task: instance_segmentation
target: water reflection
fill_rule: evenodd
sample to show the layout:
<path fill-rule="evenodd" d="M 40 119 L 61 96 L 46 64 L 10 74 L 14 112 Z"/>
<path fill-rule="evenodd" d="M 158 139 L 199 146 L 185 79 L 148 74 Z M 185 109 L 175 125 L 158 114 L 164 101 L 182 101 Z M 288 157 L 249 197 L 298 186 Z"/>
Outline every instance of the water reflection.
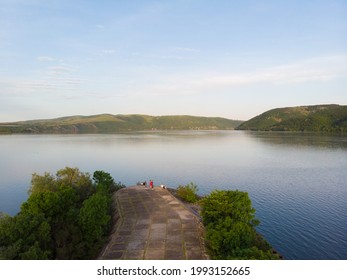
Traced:
<path fill-rule="evenodd" d="M 260 132 L 244 131 L 245 135 L 260 141 L 267 144 L 298 146 L 313 147 L 329 148 L 340 149 L 347 149 L 347 137 L 342 135 L 324 134 L 315 133 L 297 132 Z"/>

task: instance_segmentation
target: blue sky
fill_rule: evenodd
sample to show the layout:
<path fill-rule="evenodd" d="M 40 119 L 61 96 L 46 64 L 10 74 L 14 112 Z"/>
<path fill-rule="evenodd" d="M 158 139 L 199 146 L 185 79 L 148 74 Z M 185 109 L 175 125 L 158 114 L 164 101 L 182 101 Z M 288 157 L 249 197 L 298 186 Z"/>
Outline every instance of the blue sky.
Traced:
<path fill-rule="evenodd" d="M 246 120 L 267 110 L 277 107 L 330 103 L 347 104 L 347 0 L 286 1 L 254 0 L 171 0 L 164 1 L 98 0 L 0 0 L 0 122 L 77 115 L 88 115 L 104 113 L 119 114 L 137 113 L 155 115 L 169 115 L 180 114 L 224 117 Z"/>

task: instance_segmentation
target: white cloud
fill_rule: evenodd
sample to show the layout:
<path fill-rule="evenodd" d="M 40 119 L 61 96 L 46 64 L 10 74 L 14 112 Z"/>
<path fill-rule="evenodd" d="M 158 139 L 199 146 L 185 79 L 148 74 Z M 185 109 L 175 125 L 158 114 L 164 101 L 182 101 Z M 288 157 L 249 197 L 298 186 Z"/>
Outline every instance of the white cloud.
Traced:
<path fill-rule="evenodd" d="M 347 78 L 347 55 L 334 56 L 319 57 L 266 68 L 260 68 L 247 72 L 218 72 L 204 71 L 187 73 L 183 73 L 171 75 L 158 75 L 150 85 L 142 86 L 137 84 L 136 89 L 129 89 L 142 95 L 148 94 L 151 95 L 185 95 L 194 94 L 215 93 L 222 90 L 230 90 L 231 93 L 233 88 L 259 84 L 264 84 L 269 86 L 298 84 L 308 82 L 315 82 L 320 83 L 330 81 L 337 78 Z"/>
<path fill-rule="evenodd" d="M 60 76 L 65 75 L 69 73 L 77 71 L 73 67 L 65 65 L 58 65 L 56 66 L 52 66 L 48 67 L 48 74 L 51 76 Z"/>
<path fill-rule="evenodd" d="M 213 73 L 215 74 L 208 73 L 202 76 L 201 79 L 193 81 L 192 84 L 198 85 L 199 87 L 212 86 L 239 86 L 259 83 L 278 84 L 292 84 L 313 81 L 322 82 L 331 80 L 335 78 L 343 77 L 347 77 L 347 55 L 342 55 L 340 56 L 336 56 L 322 57 L 299 61 L 293 63 L 255 70 L 255 71 L 239 73 Z"/>
<path fill-rule="evenodd" d="M 320 81 L 324 82 L 335 78 L 342 77 L 347 77 L 347 55 L 342 55 L 338 56 L 333 56 L 314 58 L 293 63 L 279 66 L 271 68 L 266 71 L 267 76 L 262 78 L 266 81 L 269 81 L 276 84 L 299 83 L 310 81 Z"/>
<path fill-rule="evenodd" d="M 236 92 L 232 89 L 253 85 L 261 84 L 269 87 L 279 85 L 287 85 L 298 84 L 308 82 L 314 82 L 318 88 L 321 83 L 333 80 L 337 78 L 343 78 L 347 79 L 347 55 L 341 55 L 337 56 L 331 56 L 314 58 L 265 68 L 259 68 L 252 71 L 244 72 L 212 72 L 208 70 L 189 71 L 171 74 L 160 72 L 160 68 L 149 70 L 145 68 L 138 71 L 120 84 L 107 79 L 101 83 L 100 80 L 92 81 L 80 76 L 76 67 L 64 64 L 47 67 L 47 71 L 42 78 L 22 79 L 7 79 L 3 76 L 0 80 L 0 94 L 4 95 L 23 96 L 42 96 L 51 94 L 63 97 L 71 95 L 76 96 L 81 96 L 85 93 L 84 89 L 91 90 L 95 90 L 101 95 L 107 94 L 111 96 L 118 94 L 122 94 L 135 97 L 140 96 L 169 96 L 174 98 L 178 95 L 211 95 L 220 92 Z M 135 83 L 131 81 L 138 81 Z"/>
<path fill-rule="evenodd" d="M 48 56 L 40 56 L 36 58 L 38 59 L 37 60 L 41 62 L 52 61 L 53 61 L 57 60 L 53 58 Z"/>

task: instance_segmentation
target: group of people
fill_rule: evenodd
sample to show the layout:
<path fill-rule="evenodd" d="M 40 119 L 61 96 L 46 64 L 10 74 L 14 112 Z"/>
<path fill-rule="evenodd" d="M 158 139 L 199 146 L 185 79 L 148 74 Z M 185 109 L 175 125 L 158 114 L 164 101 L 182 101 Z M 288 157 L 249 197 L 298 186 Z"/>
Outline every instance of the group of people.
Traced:
<path fill-rule="evenodd" d="M 149 185 L 149 187 L 153 189 L 154 185 L 153 180 L 150 180 Z M 146 187 L 147 187 L 147 181 L 145 181 L 140 184 Z M 162 186 L 160 187 L 166 189 L 165 185 L 161 184 L 163 185 L 159 185 Z"/>
<path fill-rule="evenodd" d="M 153 180 L 150 180 L 149 185 L 150 188 L 153 188 L 154 186 Z M 142 183 L 140 184 L 142 185 L 146 187 L 147 187 L 147 182 L 145 181 Z"/>

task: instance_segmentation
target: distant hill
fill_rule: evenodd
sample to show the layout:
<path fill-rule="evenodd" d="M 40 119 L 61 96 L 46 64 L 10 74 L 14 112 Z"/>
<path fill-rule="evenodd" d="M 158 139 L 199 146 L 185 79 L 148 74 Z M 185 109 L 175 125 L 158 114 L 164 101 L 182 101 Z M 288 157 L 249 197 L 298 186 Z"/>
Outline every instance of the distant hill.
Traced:
<path fill-rule="evenodd" d="M 122 115 L 100 114 L 102 115 L 84 116 L 74 116 L 43 120 L 36 120 L 6 123 L 0 123 L 0 133 L 46 133 L 51 134 L 55 133 L 59 134 L 66 133 L 113 133 L 131 131 L 154 130 L 232 130 L 243 122 L 223 118 L 213 117 L 179 116 L 159 116 L 137 115 Z"/>
<path fill-rule="evenodd" d="M 306 106 L 282 108 L 275 109 L 268 111 L 245 122 L 235 129 L 242 130 L 276 131 L 305 131 L 328 132 L 347 132 L 347 106 L 333 105 L 317 105 L 315 106 Z"/>

